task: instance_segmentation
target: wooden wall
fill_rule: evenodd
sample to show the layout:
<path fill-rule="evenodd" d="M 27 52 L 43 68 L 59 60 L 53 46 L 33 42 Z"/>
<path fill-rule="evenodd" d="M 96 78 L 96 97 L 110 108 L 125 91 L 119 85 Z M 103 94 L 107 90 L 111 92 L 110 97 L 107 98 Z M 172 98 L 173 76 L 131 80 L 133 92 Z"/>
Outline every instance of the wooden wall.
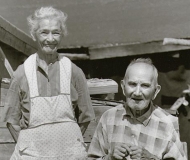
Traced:
<path fill-rule="evenodd" d="M 27 56 L 11 47 L 1 42 L 0 41 L 0 45 L 5 54 L 5 55 L 10 63 L 14 71 L 15 69 L 16 71 L 16 69 L 19 65 L 23 63 L 23 61 Z M 10 77 L 3 63 L 2 62 L 1 60 L 0 67 L 0 77 L 3 78 L 10 78 Z"/>

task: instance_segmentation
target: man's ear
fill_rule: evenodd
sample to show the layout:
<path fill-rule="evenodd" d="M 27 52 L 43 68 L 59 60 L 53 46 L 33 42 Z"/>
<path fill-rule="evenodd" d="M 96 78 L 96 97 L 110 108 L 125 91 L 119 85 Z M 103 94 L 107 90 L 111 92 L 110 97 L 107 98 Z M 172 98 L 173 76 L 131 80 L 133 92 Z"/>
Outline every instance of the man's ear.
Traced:
<path fill-rule="evenodd" d="M 125 95 L 125 87 L 124 80 L 121 80 L 120 84 L 123 92 L 124 97 Z"/>
<path fill-rule="evenodd" d="M 157 84 L 155 92 L 153 96 L 152 100 L 154 100 L 159 92 L 160 92 L 161 88 L 161 87 L 162 86 L 158 85 Z"/>

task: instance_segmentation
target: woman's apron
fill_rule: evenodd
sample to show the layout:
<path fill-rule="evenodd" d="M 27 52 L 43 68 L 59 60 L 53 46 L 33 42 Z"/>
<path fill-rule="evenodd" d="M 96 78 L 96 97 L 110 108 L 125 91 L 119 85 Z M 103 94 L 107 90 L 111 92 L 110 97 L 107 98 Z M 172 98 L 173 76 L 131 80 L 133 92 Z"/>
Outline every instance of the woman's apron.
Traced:
<path fill-rule="evenodd" d="M 41 97 L 39 96 L 37 80 L 36 65 L 36 53 L 27 59 L 24 64 L 25 72 L 28 81 L 30 93 L 31 107 L 30 112 L 30 116 L 28 128 L 20 131 L 19 137 L 13 154 L 11 160 L 70 160 L 83 160 L 87 159 L 87 154 L 84 147 L 83 138 L 79 127 L 75 119 L 74 112 L 72 107 L 70 93 L 71 71 L 71 63 L 69 59 L 65 57 L 60 60 L 60 92 L 61 92 L 58 96 L 48 97 Z"/>

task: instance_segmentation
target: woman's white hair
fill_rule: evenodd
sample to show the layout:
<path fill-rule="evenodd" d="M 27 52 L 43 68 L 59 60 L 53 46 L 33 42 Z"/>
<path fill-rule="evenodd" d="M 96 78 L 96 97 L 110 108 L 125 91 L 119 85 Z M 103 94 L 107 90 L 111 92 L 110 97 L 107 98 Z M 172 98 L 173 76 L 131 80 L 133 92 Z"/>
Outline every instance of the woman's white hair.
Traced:
<path fill-rule="evenodd" d="M 60 10 L 54 8 L 50 6 L 51 7 L 42 7 L 39 9 L 35 10 L 34 14 L 30 15 L 27 19 L 29 28 L 30 30 L 30 34 L 33 35 L 34 35 L 34 34 L 38 28 L 38 23 L 43 19 L 48 19 L 48 18 L 52 19 L 56 19 L 61 23 L 61 27 L 63 35 L 66 36 L 67 34 L 66 19 L 67 21 L 67 14 L 63 12 Z"/>

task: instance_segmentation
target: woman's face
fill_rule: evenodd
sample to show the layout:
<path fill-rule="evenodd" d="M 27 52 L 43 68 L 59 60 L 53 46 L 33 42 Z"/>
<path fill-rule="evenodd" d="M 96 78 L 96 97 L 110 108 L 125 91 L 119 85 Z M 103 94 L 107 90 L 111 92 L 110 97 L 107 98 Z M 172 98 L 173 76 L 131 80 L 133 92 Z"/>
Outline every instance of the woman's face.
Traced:
<path fill-rule="evenodd" d="M 61 26 L 60 22 L 56 19 L 44 19 L 38 22 L 38 28 L 33 36 L 33 40 L 36 41 L 38 49 L 38 53 L 39 52 L 43 54 L 52 54 L 56 53 L 59 45 L 63 36 L 61 28 Z"/>

